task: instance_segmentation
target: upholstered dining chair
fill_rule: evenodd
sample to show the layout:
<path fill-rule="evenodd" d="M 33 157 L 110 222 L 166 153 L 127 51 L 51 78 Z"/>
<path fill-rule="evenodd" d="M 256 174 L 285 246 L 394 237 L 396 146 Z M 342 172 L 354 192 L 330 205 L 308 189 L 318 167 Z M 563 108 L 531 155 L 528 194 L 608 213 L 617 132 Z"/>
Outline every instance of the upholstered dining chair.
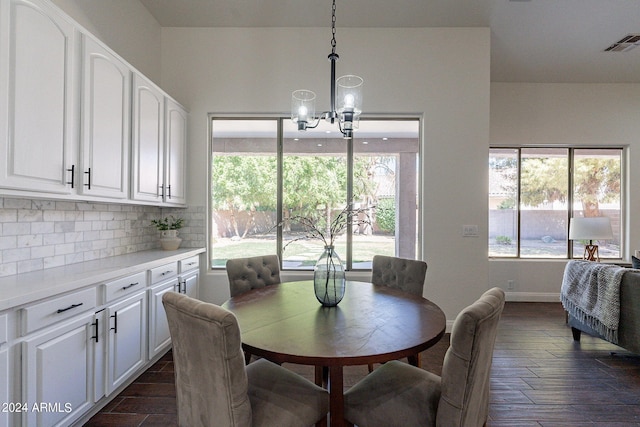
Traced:
<path fill-rule="evenodd" d="M 422 297 L 427 269 L 427 263 L 423 261 L 396 257 L 378 255 L 374 255 L 372 263 L 372 271 L 371 282 L 375 285 L 382 285 L 401 290 L 408 293 Z M 420 365 L 420 357 L 419 353 L 408 358 L 409 363 L 419 367 Z M 373 372 L 373 365 L 369 364 L 368 367 L 369 372 Z"/>
<path fill-rule="evenodd" d="M 504 306 L 505 293 L 501 288 L 494 288 L 487 291 L 475 302 L 461 311 L 455 319 L 450 336 L 450 345 L 444 357 L 441 377 L 422 369 L 396 361 L 388 362 L 367 376 L 345 393 L 345 419 L 359 427 L 427 426 L 450 427 L 470 427 L 486 425 L 489 403 L 490 373 L 498 322 Z"/>
<path fill-rule="evenodd" d="M 375 285 L 382 285 L 401 290 L 415 295 L 422 296 L 423 292 L 427 269 L 427 265 L 425 261 L 378 255 L 374 255 L 372 265 L 372 273 L 371 282 Z"/>
<path fill-rule="evenodd" d="M 280 263 L 277 255 L 267 255 L 251 257 L 229 259 L 226 263 L 226 269 L 229 281 L 230 293 L 231 297 L 248 291 L 257 288 L 280 283 Z"/>
<path fill-rule="evenodd" d="M 239 258 L 235 258 L 227 260 L 226 267 L 229 283 L 230 295 L 232 297 L 257 288 L 261 288 L 265 286 L 278 284 L 281 282 L 280 277 L 280 263 L 277 255 L 266 255 L 262 256 Z M 245 359 L 246 365 L 250 363 L 252 355 L 245 351 Z"/>
<path fill-rule="evenodd" d="M 329 406 L 328 392 L 295 373 L 264 359 L 245 366 L 241 348 L 240 330 L 235 316 L 230 312 L 216 305 L 200 301 L 179 293 L 169 292 L 163 295 L 162 301 L 165 308 L 172 340 L 176 389 L 178 424 L 185 427 L 214 426 L 251 427 L 266 426 L 291 427 L 310 426 L 320 421 L 325 422 Z"/>

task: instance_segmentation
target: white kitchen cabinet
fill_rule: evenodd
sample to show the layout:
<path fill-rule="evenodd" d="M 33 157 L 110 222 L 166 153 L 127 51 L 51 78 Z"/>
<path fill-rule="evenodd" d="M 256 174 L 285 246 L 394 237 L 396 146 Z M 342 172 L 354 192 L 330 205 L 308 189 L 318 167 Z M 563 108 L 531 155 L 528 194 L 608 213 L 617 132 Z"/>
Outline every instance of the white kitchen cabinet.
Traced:
<path fill-rule="evenodd" d="M 0 158 L 0 187 L 5 188 L 63 194 L 71 194 L 71 177 L 77 152 L 77 134 L 73 129 L 78 120 L 74 116 L 77 103 L 75 95 L 77 78 L 75 71 L 77 32 L 72 21 L 53 7 L 50 2 L 42 0 L 2 0 L 0 4 Z"/>
<path fill-rule="evenodd" d="M 198 298 L 199 271 L 195 271 L 185 275 L 181 275 L 180 280 L 180 292 L 189 296 L 193 298 Z"/>
<path fill-rule="evenodd" d="M 90 312 L 76 316 L 66 322 L 30 335 L 24 340 L 22 357 L 23 393 L 22 403 L 29 405 L 24 415 L 24 425 L 48 427 L 68 425 L 93 405 L 93 346 L 91 342 L 92 325 L 94 313 Z"/>
<path fill-rule="evenodd" d="M 132 199 L 159 203 L 163 201 L 164 186 L 164 95 L 152 82 L 138 74 L 134 74 L 133 82 L 132 153 Z"/>
<path fill-rule="evenodd" d="M 106 395 L 107 361 L 107 347 L 108 331 L 107 327 L 108 323 L 107 313 L 104 308 L 95 313 L 94 320 L 92 324 L 92 333 L 91 337 L 94 347 L 94 388 L 93 403 L 97 402 Z"/>
<path fill-rule="evenodd" d="M 179 292 L 180 292 L 194 298 L 198 298 L 200 256 L 196 255 L 179 261 L 179 265 L 180 275 L 179 279 L 180 283 Z"/>
<path fill-rule="evenodd" d="M 145 291 L 141 291 L 121 301 L 114 303 L 106 308 L 108 320 L 107 363 L 107 395 L 111 394 L 114 390 L 127 381 L 132 374 L 145 365 L 146 361 L 147 333 L 147 307 Z"/>
<path fill-rule="evenodd" d="M 76 171 L 78 192 L 89 195 L 116 198 L 127 198 L 129 189 L 130 116 L 131 94 L 131 72 L 128 65 L 87 35 L 83 35 L 82 64 L 82 106 L 81 111 L 82 129 L 80 150 L 81 154 L 81 169 Z"/>
<path fill-rule="evenodd" d="M 149 359 L 164 352 L 169 348 L 171 341 L 170 333 L 164 307 L 162 303 L 162 296 L 168 292 L 179 292 L 179 279 L 175 278 L 153 287 L 149 291 L 150 298 L 149 317 Z"/>
<path fill-rule="evenodd" d="M 163 203 L 173 205 L 186 205 L 186 155 L 187 133 L 187 112 L 181 105 L 166 97 L 165 112 L 165 158 Z"/>
<path fill-rule="evenodd" d="M 5 378 L 5 381 L 0 382 L 0 404 L 4 403 L 8 403 L 12 401 L 10 398 L 11 394 L 11 384 L 9 366 L 8 334 L 8 315 L 3 313 L 0 317 L 0 378 Z M 9 421 L 10 408 L 6 408 L 7 410 L 0 411 L 0 426 L 9 426 Z"/>
<path fill-rule="evenodd" d="M 0 384 L 0 404 L 4 403 L 9 404 L 12 400 L 10 399 L 9 362 L 9 353 L 7 348 L 3 348 L 5 349 L 0 350 L 0 377 L 4 378 L 7 380 Z M 0 413 L 0 426 L 10 426 L 9 417 L 11 412 L 8 410 L 12 408 L 8 408 Z"/>

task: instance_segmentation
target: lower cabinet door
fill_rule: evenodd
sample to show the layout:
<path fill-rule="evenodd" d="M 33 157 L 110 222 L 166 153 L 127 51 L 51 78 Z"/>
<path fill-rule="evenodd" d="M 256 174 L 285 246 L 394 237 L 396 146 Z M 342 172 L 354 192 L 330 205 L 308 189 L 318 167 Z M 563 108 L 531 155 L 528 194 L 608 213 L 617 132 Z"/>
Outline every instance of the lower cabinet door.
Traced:
<path fill-rule="evenodd" d="M 173 291 L 178 292 L 179 283 L 177 278 L 172 280 L 151 288 L 150 291 L 149 330 L 149 360 L 155 356 L 168 349 L 170 344 L 171 340 L 166 314 L 162 302 L 162 298 L 165 293 Z"/>
<path fill-rule="evenodd" d="M 146 355 L 147 339 L 146 321 L 147 317 L 146 292 L 142 291 L 122 301 L 115 303 L 107 308 L 108 320 L 108 355 L 107 396 L 121 385 L 133 374 L 145 364 L 147 359 Z"/>
<path fill-rule="evenodd" d="M 60 326 L 28 337 L 23 344 L 23 399 L 21 403 L 26 407 L 24 425 L 47 427 L 68 425 L 91 407 L 93 403 L 93 348 L 91 337 L 94 312 L 79 316 Z"/>
<path fill-rule="evenodd" d="M 182 282 L 182 292 L 191 297 L 197 299 L 198 297 L 199 274 L 200 273 L 196 272 L 190 275 L 186 275 L 181 278 Z"/>
<path fill-rule="evenodd" d="M 5 350 L 0 351 L 0 377 L 5 378 L 4 384 L 0 383 L 0 404 L 4 403 L 5 404 L 9 405 L 11 401 L 9 388 L 10 384 L 9 377 L 10 372 L 9 371 L 8 349 L 3 349 Z M 0 412 L 0 426 L 10 426 L 9 420 L 10 408 L 5 408 L 7 409 Z"/>

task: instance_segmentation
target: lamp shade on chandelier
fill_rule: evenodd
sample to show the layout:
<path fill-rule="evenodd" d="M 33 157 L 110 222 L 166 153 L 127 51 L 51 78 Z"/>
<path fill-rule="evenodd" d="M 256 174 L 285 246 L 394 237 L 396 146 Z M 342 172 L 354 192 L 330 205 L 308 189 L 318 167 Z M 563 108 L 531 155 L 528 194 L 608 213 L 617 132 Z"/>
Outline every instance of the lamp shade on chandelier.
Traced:
<path fill-rule="evenodd" d="M 360 115 L 362 111 L 362 96 L 363 78 L 353 75 L 346 75 L 336 79 L 336 61 L 340 58 L 336 52 L 335 25 L 336 20 L 335 15 L 336 7 L 335 0 L 333 0 L 332 11 L 332 38 L 331 42 L 332 50 L 328 57 L 331 64 L 331 103 L 330 110 L 317 115 L 315 105 L 316 95 L 313 91 L 305 89 L 296 90 L 292 93 L 291 116 L 292 121 L 296 123 L 299 131 L 317 127 L 321 119 L 333 123 L 338 122 L 339 128 L 345 139 L 353 138 L 353 132 L 358 129 Z"/>

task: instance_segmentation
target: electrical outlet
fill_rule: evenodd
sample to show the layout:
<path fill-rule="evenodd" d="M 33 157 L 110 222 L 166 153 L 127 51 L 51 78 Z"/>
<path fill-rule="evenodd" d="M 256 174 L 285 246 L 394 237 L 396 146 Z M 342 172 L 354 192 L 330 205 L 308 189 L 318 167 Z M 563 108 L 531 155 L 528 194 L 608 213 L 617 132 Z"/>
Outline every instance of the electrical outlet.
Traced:
<path fill-rule="evenodd" d="M 507 285 L 507 290 L 514 290 L 515 288 L 515 281 L 513 280 L 508 280 Z"/>

